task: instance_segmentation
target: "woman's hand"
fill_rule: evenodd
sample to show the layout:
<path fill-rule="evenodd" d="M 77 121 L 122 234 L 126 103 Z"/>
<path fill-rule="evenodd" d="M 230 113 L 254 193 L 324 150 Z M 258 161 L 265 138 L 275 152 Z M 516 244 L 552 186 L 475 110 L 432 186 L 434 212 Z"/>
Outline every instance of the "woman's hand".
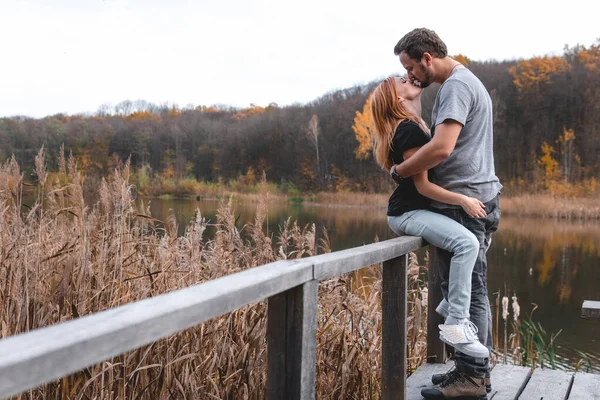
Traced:
<path fill-rule="evenodd" d="M 485 211 L 485 206 L 482 202 L 475 198 L 464 196 L 463 202 L 462 202 L 461 206 L 468 215 L 475 218 L 481 217 L 485 217 L 487 215 Z"/>

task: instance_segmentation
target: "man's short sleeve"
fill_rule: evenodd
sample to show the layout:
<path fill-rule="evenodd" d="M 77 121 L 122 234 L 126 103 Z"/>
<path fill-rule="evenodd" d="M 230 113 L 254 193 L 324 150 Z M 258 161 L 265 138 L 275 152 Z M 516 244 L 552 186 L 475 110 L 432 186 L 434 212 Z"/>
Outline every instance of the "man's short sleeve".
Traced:
<path fill-rule="evenodd" d="M 434 125 L 437 126 L 447 120 L 453 120 L 458 122 L 464 126 L 466 122 L 473 98 L 473 94 L 467 84 L 461 81 L 455 79 L 451 79 L 444 83 L 444 84 L 440 89 L 438 100 L 438 111 Z"/>

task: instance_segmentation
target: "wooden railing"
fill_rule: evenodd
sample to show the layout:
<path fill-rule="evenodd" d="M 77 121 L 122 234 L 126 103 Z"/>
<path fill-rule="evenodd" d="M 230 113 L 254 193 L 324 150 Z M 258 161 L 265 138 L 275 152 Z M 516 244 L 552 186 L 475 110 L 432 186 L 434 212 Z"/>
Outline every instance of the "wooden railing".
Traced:
<path fill-rule="evenodd" d="M 254 302 L 268 299 L 267 330 L 267 398 L 272 399 L 311 399 L 315 397 L 316 342 L 318 290 L 319 281 L 383 262 L 382 320 L 382 399 L 405 399 L 406 387 L 407 254 L 425 245 L 421 238 L 405 236 L 386 241 L 303 259 L 279 261 L 182 289 L 27 333 L 0 340 L 0 397 L 4 398 L 23 392 L 206 321 Z M 429 302 L 430 330 L 435 333 L 428 332 L 428 358 L 430 362 L 443 362 L 444 350 L 437 338 L 435 307 L 439 300 L 434 274 L 430 274 Z"/>

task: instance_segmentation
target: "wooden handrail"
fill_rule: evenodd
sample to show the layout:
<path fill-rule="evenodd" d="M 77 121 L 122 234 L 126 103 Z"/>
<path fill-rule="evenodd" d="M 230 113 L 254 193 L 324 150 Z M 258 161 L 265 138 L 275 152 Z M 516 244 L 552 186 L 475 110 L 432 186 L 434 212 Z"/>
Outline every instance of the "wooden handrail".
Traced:
<path fill-rule="evenodd" d="M 383 398 L 398 398 L 398 391 L 405 386 L 405 377 L 396 375 L 399 368 L 405 371 L 406 327 L 406 254 L 425 245 L 421 238 L 404 236 L 386 241 L 303 259 L 278 261 L 189 287 L 55 325 L 0 340 L 0 397 L 8 397 L 57 379 L 117 355 L 121 354 L 255 302 L 268 299 L 268 362 L 267 391 L 270 398 L 302 399 L 314 397 L 315 375 L 317 291 L 318 281 L 384 262 L 382 306 L 383 318 Z M 391 341 L 399 342 L 390 346 Z"/>

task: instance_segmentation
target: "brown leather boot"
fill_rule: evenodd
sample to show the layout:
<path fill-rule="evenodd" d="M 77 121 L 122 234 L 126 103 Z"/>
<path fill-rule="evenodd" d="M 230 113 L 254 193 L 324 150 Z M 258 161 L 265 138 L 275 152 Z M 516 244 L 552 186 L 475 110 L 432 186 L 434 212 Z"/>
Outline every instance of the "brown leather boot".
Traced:
<path fill-rule="evenodd" d="M 431 380 L 434 385 L 438 385 L 442 383 L 443 381 L 451 376 L 456 370 L 454 365 L 449 371 L 444 374 L 436 374 L 432 375 L 432 379 Z M 486 393 L 490 393 L 492 389 L 491 382 L 490 374 L 491 373 L 487 372 L 485 378 Z"/>
<path fill-rule="evenodd" d="M 425 388 L 421 390 L 421 395 L 426 399 L 435 400 L 459 398 L 466 400 L 488 400 L 487 395 L 484 378 L 476 378 L 454 370 L 442 383 L 431 388 Z"/>

